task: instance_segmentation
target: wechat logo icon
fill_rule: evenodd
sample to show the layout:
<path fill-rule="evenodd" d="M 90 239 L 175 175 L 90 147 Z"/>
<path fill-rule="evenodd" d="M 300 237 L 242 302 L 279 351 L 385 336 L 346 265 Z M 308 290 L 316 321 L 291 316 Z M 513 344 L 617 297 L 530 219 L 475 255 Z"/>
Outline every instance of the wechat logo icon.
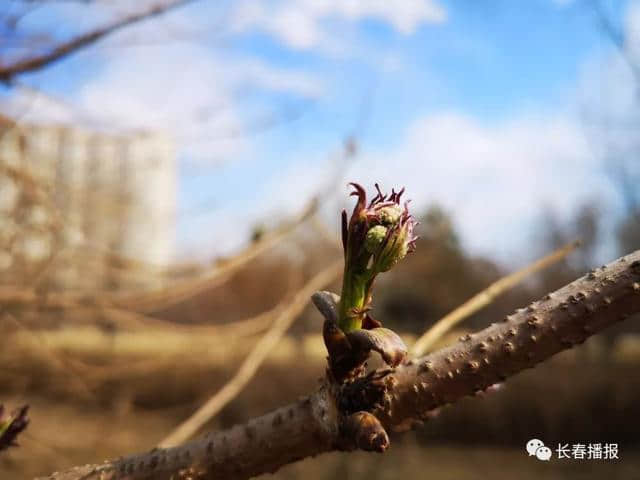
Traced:
<path fill-rule="evenodd" d="M 538 460 L 545 461 L 549 461 L 552 455 L 552 451 L 547 447 L 543 444 L 545 443 L 538 439 L 532 439 L 527 442 L 526 446 L 526 450 L 529 456 L 535 456 Z"/>

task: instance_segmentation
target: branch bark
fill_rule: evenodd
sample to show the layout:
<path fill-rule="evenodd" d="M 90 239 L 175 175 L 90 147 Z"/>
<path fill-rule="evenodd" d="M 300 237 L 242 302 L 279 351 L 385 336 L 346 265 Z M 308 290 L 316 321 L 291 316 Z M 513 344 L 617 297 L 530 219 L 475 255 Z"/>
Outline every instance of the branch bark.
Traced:
<path fill-rule="evenodd" d="M 17 75 L 42 69 L 59 60 L 95 43 L 110 34 L 136 23 L 163 14 L 194 0 L 175 0 L 167 2 L 159 2 L 140 12 L 129 15 L 110 24 L 74 38 L 60 44 L 43 54 L 29 57 L 7 65 L 0 65 L 0 82 L 9 83 Z"/>
<path fill-rule="evenodd" d="M 140 480 L 188 478 L 197 479 L 244 479 L 261 473 L 270 472 L 296 460 L 334 450 L 349 450 L 357 448 L 357 439 L 349 438 L 343 422 L 346 416 L 359 411 L 369 412 L 377 417 L 387 430 L 402 431 L 423 420 L 429 411 L 484 389 L 583 341 L 599 331 L 640 311 L 640 250 L 597 269 L 481 331 L 463 338 L 458 343 L 427 356 L 411 360 L 394 370 L 379 371 L 340 389 L 325 382 L 315 393 L 292 404 L 225 431 L 212 433 L 175 448 L 159 449 L 97 465 L 89 465 L 49 476 L 47 480 L 112 479 Z"/>

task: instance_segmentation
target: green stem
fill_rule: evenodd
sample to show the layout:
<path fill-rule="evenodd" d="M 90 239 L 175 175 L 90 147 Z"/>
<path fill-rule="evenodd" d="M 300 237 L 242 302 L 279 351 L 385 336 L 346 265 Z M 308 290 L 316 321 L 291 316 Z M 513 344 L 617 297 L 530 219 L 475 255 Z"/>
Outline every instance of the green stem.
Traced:
<path fill-rule="evenodd" d="M 339 326 L 345 333 L 355 330 L 360 329 L 364 315 L 363 313 L 354 313 L 354 310 L 362 310 L 365 306 L 367 299 L 367 282 L 368 276 L 365 274 L 358 275 L 350 272 L 345 267 L 341 298 L 339 308 Z"/>

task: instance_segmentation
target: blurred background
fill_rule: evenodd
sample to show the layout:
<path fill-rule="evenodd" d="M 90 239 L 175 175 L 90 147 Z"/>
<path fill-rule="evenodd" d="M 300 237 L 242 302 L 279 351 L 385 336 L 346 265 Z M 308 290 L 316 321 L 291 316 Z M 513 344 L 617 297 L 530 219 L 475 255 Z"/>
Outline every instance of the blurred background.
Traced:
<path fill-rule="evenodd" d="M 420 225 L 417 251 L 379 282 L 374 301 L 374 315 L 411 342 L 447 313 L 496 280 L 577 237 L 583 247 L 509 291 L 438 340 L 438 347 L 480 328 L 613 258 L 640 247 L 640 2 L 599 0 L 416 0 L 404 2 L 315 0 L 243 1 L 6 0 L 0 4 L 0 402 L 9 408 L 29 403 L 32 422 L 20 438 L 20 446 L 0 453 L 0 477 L 22 479 L 153 447 L 231 379 L 274 322 L 288 315 L 292 325 L 258 367 L 254 379 L 208 423 L 207 428 L 226 428 L 310 392 L 324 372 L 325 354 L 320 335 L 321 316 L 308 306 L 286 311 L 309 280 L 339 258 L 339 210 L 351 207 L 345 183 L 356 180 L 372 192 L 375 181 L 386 191 L 403 186 Z M 640 478 L 640 324 L 636 317 L 503 384 L 498 391 L 445 408 L 422 428 L 393 439 L 393 448 L 386 455 L 330 454 L 286 467 L 275 478 L 396 478 L 402 475 L 437 479 L 522 478 Z M 560 443 L 618 443 L 619 460 L 535 460 L 523 447 L 533 437 L 554 448 Z M 326 286 L 339 291 L 339 275 L 329 275 Z"/>

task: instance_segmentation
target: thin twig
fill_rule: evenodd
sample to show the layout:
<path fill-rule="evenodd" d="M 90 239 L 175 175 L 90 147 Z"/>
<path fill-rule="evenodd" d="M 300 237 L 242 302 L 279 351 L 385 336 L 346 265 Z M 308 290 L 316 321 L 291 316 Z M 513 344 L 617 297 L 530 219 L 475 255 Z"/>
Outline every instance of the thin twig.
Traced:
<path fill-rule="evenodd" d="M 78 396 L 84 399 L 90 399 L 97 402 L 97 397 L 94 391 L 91 389 L 82 373 L 77 369 L 74 364 L 63 355 L 48 346 L 40 332 L 28 328 L 10 312 L 4 312 L 3 317 L 11 322 L 21 330 L 34 339 L 40 350 L 45 353 L 51 364 L 50 366 L 54 367 L 66 373 L 70 383 L 77 387 L 76 392 Z"/>
<path fill-rule="evenodd" d="M 0 81 L 10 83 L 13 77 L 25 73 L 42 69 L 80 50 L 93 44 L 107 36 L 128 26 L 159 15 L 192 2 L 194 0 L 176 0 L 169 2 L 158 2 L 143 11 L 132 14 L 103 27 L 94 30 L 57 45 L 44 54 L 32 56 L 6 65 L 0 65 Z"/>
<path fill-rule="evenodd" d="M 284 239 L 317 210 L 317 202 L 314 198 L 305 208 L 299 216 L 284 224 L 279 228 L 264 235 L 260 240 L 227 261 L 221 266 L 217 266 L 202 276 L 195 279 L 186 280 L 154 291 L 130 294 L 114 298 L 115 302 L 119 307 L 145 312 L 155 312 L 164 310 L 215 286 L 260 254 L 274 246 Z"/>
<path fill-rule="evenodd" d="M 317 214 L 311 218 L 311 226 L 312 228 L 324 242 L 333 247 L 341 249 L 342 247 L 339 242 L 338 237 L 334 232 L 330 232 L 328 227 L 319 219 Z"/>
<path fill-rule="evenodd" d="M 314 292 L 321 289 L 338 277 L 342 270 L 342 260 L 335 262 L 312 278 L 303 288 L 298 291 L 293 300 L 280 314 L 271 327 L 257 343 L 254 348 L 244 361 L 232 379 L 215 394 L 190 417 L 179 425 L 164 439 L 160 443 L 160 447 L 169 447 L 183 442 L 194 434 L 236 396 L 248 383 L 269 354 L 299 315 L 307 305 L 310 297 Z"/>
<path fill-rule="evenodd" d="M 498 296 L 506 292 L 514 287 L 527 277 L 552 265 L 563 259 L 579 246 L 579 241 L 574 241 L 563 246 L 544 257 L 539 259 L 517 271 L 499 279 L 439 320 L 420 337 L 411 348 L 412 355 L 419 356 L 425 353 L 448 331 L 463 320 L 488 305 Z"/>
<path fill-rule="evenodd" d="M 243 337 L 253 335 L 265 330 L 272 322 L 280 307 L 276 306 L 265 311 L 249 317 L 225 323 L 209 325 L 195 324 L 181 324 L 171 321 L 130 311 L 106 307 L 98 311 L 120 328 L 133 329 L 145 332 L 162 331 L 185 333 L 204 336 L 209 338 L 224 337 Z"/>
<path fill-rule="evenodd" d="M 400 430 L 424 418 L 429 411 L 473 394 L 539 363 L 559 352 L 572 347 L 605 328 L 640 312 L 640 249 L 582 277 L 511 315 L 507 321 L 498 323 L 465 338 L 456 344 L 422 358 L 412 360 L 393 371 L 379 371 L 377 379 L 386 374 L 383 406 L 358 404 L 350 406 L 369 411 L 378 418 L 386 429 Z M 344 439 L 339 426 L 343 414 L 331 388 L 324 384 L 314 394 L 229 430 L 209 434 L 178 447 L 159 449 L 101 464 L 89 465 L 44 477 L 49 480 L 168 480 L 172 478 L 191 478 L 195 480 L 225 479 L 230 480 L 246 479 L 262 473 L 273 472 L 282 466 L 307 457 L 338 449 Z M 351 400 L 357 402 L 377 378 L 370 376 L 372 383 L 363 385 Z"/>
<path fill-rule="evenodd" d="M 312 215 L 317 210 L 317 202 L 313 199 L 297 217 L 287 222 L 273 231 L 266 234 L 259 240 L 221 265 L 217 265 L 195 278 L 185 279 L 156 290 L 141 292 L 100 292 L 99 296 L 92 293 L 56 292 L 49 292 L 46 298 L 42 298 L 34 289 L 13 285 L 0 285 L 0 304 L 4 303 L 15 306 L 28 305 L 35 303 L 41 303 L 57 308 L 69 308 L 78 306 L 97 305 L 125 310 L 135 310 L 139 312 L 151 313 L 161 311 L 218 285 L 247 263 L 283 240 Z"/>

